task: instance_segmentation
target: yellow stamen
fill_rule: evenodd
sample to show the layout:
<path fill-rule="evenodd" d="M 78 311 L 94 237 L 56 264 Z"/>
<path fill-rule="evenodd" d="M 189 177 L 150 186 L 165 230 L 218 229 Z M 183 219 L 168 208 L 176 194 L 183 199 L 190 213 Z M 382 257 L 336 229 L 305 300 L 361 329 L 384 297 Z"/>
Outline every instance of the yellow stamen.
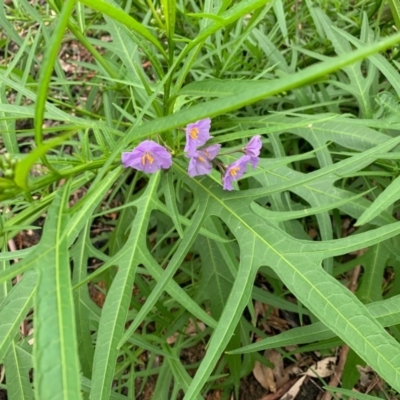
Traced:
<path fill-rule="evenodd" d="M 199 129 L 196 127 L 195 127 L 191 129 L 189 133 L 190 137 L 195 140 L 198 139 Z"/>
<path fill-rule="evenodd" d="M 146 163 L 147 162 L 151 164 L 154 162 L 154 157 L 148 152 L 144 152 L 146 153 L 142 156 L 141 160 L 143 167 Z"/>
<path fill-rule="evenodd" d="M 236 173 L 241 169 L 238 167 L 233 167 L 235 168 L 231 168 L 229 172 L 232 177 L 234 177 L 238 174 Z"/>
<path fill-rule="evenodd" d="M 205 160 L 203 157 L 199 156 L 198 159 L 200 162 L 204 162 Z"/>

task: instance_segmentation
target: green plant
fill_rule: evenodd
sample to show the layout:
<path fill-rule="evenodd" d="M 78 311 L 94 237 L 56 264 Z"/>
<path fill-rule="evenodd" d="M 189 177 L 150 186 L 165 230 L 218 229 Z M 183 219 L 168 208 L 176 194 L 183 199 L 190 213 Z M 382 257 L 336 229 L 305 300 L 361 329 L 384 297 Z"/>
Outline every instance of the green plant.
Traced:
<path fill-rule="evenodd" d="M 346 344 L 367 363 L 395 390 L 400 391 L 400 350 L 397 327 L 400 322 L 398 237 L 400 225 L 394 216 L 399 210 L 398 148 L 399 72 L 393 49 L 400 41 L 400 34 L 391 32 L 391 25 L 382 25 L 382 35 L 371 21 L 375 2 L 365 2 L 353 11 L 342 10 L 340 2 L 320 8 L 311 2 L 255 1 L 154 2 L 86 0 L 48 1 L 44 9 L 34 7 L 26 0 L 8 2 L 0 17 L 7 36 L 1 44 L 10 62 L 0 70 L 0 123 L 4 155 L 0 180 L 1 217 L 0 292 L 0 353 L 7 377 L 6 388 L 10 399 L 34 397 L 29 370 L 34 366 L 34 391 L 39 399 L 133 399 L 153 376 L 158 376 L 152 397 L 198 399 L 214 387 L 238 393 L 240 379 L 250 372 L 259 350 L 313 342 L 317 350 L 324 340 Z M 204 118 L 212 118 L 212 141 L 234 152 L 255 135 L 263 135 L 263 146 L 259 166 L 241 179 L 238 191 L 222 191 L 219 171 L 197 178 L 188 177 L 181 127 Z M 148 138 L 166 145 L 174 155 L 171 169 L 148 175 L 121 167 L 121 154 Z M 310 319 L 311 323 L 269 338 L 255 326 L 254 299 Z M 21 232 L 44 222 L 39 243 L 32 247 L 10 252 L 6 245 Z M 75 61 L 72 75 L 58 56 L 68 43 L 74 43 L 91 61 Z M 356 294 L 345 287 L 343 275 L 357 263 L 365 269 Z M 186 348 L 206 342 L 204 359 L 186 366 L 180 358 Z M 18 328 L 33 305 L 33 353 L 29 343 L 30 335 L 17 335 Z M 89 288 L 101 281 L 106 301 L 101 309 L 89 297 Z M 357 229 L 343 237 L 340 220 L 350 217 Z M 368 247 L 366 254 L 349 262 L 341 256 Z M 271 294 L 253 284 L 259 275 L 271 286 Z M 389 266 L 396 272 L 385 288 L 380 284 Z M 239 158 L 233 153 L 220 157 L 226 165 Z M 315 241 L 307 234 L 310 225 L 318 231 Z M 93 272 L 87 267 L 93 259 L 101 266 Z M 288 291 L 296 298 L 296 305 L 286 299 Z M 188 334 L 188 326 L 193 324 L 197 335 Z M 28 121 L 26 130 L 18 127 L 22 120 Z M 27 156 L 21 150 L 26 144 L 31 150 Z M 99 225 L 101 233 L 93 234 L 93 225 Z M 254 333 L 263 339 L 251 344 Z"/>

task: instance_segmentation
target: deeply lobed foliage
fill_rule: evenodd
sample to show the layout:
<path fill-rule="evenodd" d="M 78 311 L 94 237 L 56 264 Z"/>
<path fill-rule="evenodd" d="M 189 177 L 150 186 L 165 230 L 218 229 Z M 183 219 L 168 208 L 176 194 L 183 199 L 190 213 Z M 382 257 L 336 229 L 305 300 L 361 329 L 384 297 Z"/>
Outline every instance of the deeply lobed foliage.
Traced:
<path fill-rule="evenodd" d="M 389 9 L 372 1 L 347 10 L 342 2 L 224 1 L 179 2 L 166 0 L 160 2 L 85 0 L 50 1 L 37 8 L 26 0 L 1 3 L 0 19 L 6 33 L 1 41 L 5 62 L 0 71 L 0 120 L 2 147 L 0 186 L 1 209 L 0 300 L 0 361 L 5 366 L 7 395 L 11 399 L 54 399 L 112 399 L 137 398 L 151 379 L 157 377 L 152 396 L 156 399 L 200 399 L 213 388 L 221 388 L 223 398 L 239 391 L 240 379 L 250 373 L 260 350 L 312 343 L 307 350 L 347 343 L 354 353 L 346 368 L 353 373 L 362 358 L 396 391 L 400 390 L 399 302 L 398 211 L 399 106 L 400 84 L 395 46 L 400 42 L 400 34 L 394 34 L 392 16 L 399 21 L 394 1 Z M 226 166 L 239 157 L 236 151 L 255 135 L 262 135 L 263 147 L 258 167 L 244 175 L 236 191 L 223 191 L 218 170 L 205 177 L 188 177 L 183 127 L 204 118 L 212 118 L 212 142 L 233 151 L 222 158 Z M 165 144 L 174 156 L 171 169 L 149 175 L 121 167 L 121 153 L 149 139 Z M 254 301 L 298 315 L 298 327 L 271 337 L 257 328 Z M 38 244 L 15 251 L 9 246 L 30 229 L 41 232 Z M 346 273 L 357 265 L 364 267 L 361 281 L 355 294 L 346 287 Z M 182 358 L 186 349 L 204 343 L 205 357 L 189 365 Z M 104 304 L 93 302 L 93 287 L 101 291 Z M 353 387 L 357 378 L 343 379 L 343 391 Z M 22 321 L 33 329 L 18 334 Z M 342 228 L 346 220 L 355 226 L 352 230 Z"/>

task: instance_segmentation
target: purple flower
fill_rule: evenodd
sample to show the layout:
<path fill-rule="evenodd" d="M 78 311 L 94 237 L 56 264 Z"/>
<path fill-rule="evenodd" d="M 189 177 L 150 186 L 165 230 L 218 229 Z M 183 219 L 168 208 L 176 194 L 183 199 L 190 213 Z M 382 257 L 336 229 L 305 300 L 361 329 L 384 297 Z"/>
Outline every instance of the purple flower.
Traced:
<path fill-rule="evenodd" d="M 190 177 L 209 174 L 211 172 L 212 166 L 210 161 L 214 159 L 217 155 L 220 149 L 221 145 L 220 144 L 216 144 L 206 148 L 196 151 L 190 159 L 189 163 L 188 172 Z"/>
<path fill-rule="evenodd" d="M 209 132 L 211 124 L 211 119 L 207 117 L 206 119 L 200 120 L 194 123 L 187 125 L 186 130 L 186 143 L 184 151 L 189 157 L 193 156 L 197 148 L 205 144 L 210 138 Z"/>
<path fill-rule="evenodd" d="M 125 168 L 130 167 L 148 173 L 154 173 L 160 169 L 168 169 L 172 164 L 172 156 L 164 147 L 151 140 L 146 140 L 141 143 L 130 152 L 126 152 L 122 153 L 122 163 Z"/>
<path fill-rule="evenodd" d="M 252 165 L 253 168 L 256 168 L 258 164 L 259 160 L 259 158 L 260 150 L 262 146 L 261 137 L 260 135 L 257 135 L 253 137 L 252 138 L 246 146 L 244 150 L 245 154 L 250 157 L 250 161 Z"/>
<path fill-rule="evenodd" d="M 251 162 L 251 156 L 247 155 L 244 155 L 234 162 L 228 166 L 223 179 L 223 189 L 229 191 L 233 190 L 233 181 L 235 181 L 242 177 L 246 170 L 247 165 L 250 160 Z"/>

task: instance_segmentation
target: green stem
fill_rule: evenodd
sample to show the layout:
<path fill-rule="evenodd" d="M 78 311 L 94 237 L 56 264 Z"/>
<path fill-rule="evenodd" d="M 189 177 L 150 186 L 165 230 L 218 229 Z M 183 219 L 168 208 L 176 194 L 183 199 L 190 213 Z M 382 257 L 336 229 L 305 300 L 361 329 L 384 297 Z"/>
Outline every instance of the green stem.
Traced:
<path fill-rule="evenodd" d="M 37 181 L 29 189 L 31 193 L 38 191 L 56 182 L 60 179 L 60 175 L 64 178 L 68 178 L 75 175 L 88 171 L 101 168 L 105 162 L 104 158 L 96 161 L 89 162 L 82 165 L 59 171 L 58 170 L 56 175 L 48 175 Z"/>
<path fill-rule="evenodd" d="M 53 34 L 48 45 L 47 50 L 44 55 L 39 80 L 35 111 L 35 125 L 34 129 L 35 135 L 35 142 L 38 147 L 43 144 L 43 125 L 46 101 L 55 62 L 58 56 L 58 52 L 61 44 L 64 32 L 68 24 L 68 21 L 72 13 L 76 0 L 66 0 L 60 14 Z M 48 161 L 44 154 L 41 158 L 43 162 L 48 168 L 54 172 L 56 172 Z"/>

